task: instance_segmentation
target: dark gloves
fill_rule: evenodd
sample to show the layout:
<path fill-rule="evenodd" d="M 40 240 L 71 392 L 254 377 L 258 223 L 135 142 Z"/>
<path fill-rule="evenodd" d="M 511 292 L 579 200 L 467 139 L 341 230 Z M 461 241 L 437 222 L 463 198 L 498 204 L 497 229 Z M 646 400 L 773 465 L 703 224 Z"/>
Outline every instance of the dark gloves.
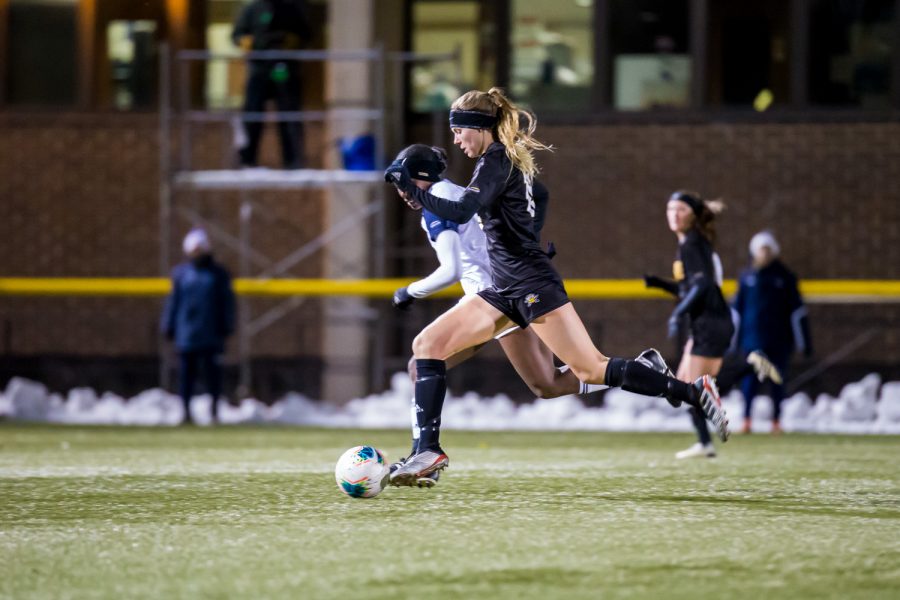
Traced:
<path fill-rule="evenodd" d="M 395 290 L 392 300 L 392 304 L 396 309 L 407 311 L 415 299 L 408 292 L 406 287 Z"/>
<path fill-rule="evenodd" d="M 384 178 L 386 182 L 394 184 L 399 189 L 403 191 L 407 190 L 412 184 L 408 170 L 402 163 L 402 161 L 395 160 L 384 172 Z"/>
<path fill-rule="evenodd" d="M 656 288 L 667 289 L 667 282 L 663 279 L 657 276 L 653 275 L 644 275 L 644 283 L 647 288 Z"/>
<path fill-rule="evenodd" d="M 676 314 L 672 314 L 668 321 L 668 338 L 671 340 L 677 340 L 679 335 L 680 325 L 680 315 Z"/>

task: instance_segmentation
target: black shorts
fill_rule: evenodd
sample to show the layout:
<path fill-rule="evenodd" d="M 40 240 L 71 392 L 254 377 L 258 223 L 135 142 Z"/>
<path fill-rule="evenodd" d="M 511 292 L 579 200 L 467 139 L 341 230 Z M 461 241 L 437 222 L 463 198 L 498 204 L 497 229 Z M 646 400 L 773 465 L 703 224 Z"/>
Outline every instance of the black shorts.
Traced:
<path fill-rule="evenodd" d="M 711 318 L 702 316 L 691 323 L 691 336 L 693 343 L 690 354 L 694 356 L 713 358 L 720 358 L 725 355 L 730 345 L 734 332 L 734 325 L 729 317 L 719 317 Z"/>
<path fill-rule="evenodd" d="M 477 294 L 491 305 L 496 308 L 518 326 L 524 329 L 534 320 L 568 303 L 569 299 L 563 285 L 560 281 L 550 281 L 533 291 L 526 294 L 513 296 L 499 292 L 493 287 L 481 291 Z"/>

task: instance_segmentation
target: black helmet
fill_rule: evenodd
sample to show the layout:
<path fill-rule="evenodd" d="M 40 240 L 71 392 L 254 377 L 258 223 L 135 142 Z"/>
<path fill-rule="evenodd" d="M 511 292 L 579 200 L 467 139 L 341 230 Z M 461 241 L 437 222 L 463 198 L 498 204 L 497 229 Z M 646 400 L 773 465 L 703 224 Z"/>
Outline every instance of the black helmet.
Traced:
<path fill-rule="evenodd" d="M 441 181 L 441 175 L 447 168 L 447 154 L 443 148 L 430 146 L 422 144 L 413 144 L 400 152 L 397 156 L 397 160 L 402 162 L 407 169 L 411 178 L 433 182 Z"/>

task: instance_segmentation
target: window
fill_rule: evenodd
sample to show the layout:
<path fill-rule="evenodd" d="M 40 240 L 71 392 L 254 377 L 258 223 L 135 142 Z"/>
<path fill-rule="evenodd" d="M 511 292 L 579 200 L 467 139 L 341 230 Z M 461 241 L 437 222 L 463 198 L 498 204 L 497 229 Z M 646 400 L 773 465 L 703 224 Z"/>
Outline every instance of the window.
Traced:
<path fill-rule="evenodd" d="M 816 0 L 812 6 L 810 29 L 810 98 L 811 104 L 855 106 L 866 108 L 890 108 L 891 58 L 893 46 L 896 42 L 893 38 L 894 0 Z"/>
<path fill-rule="evenodd" d="M 446 61 L 414 64 L 411 69 L 411 108 L 417 112 L 428 112 L 446 110 L 463 91 L 477 87 L 482 83 L 485 66 L 480 60 L 481 3 L 477 1 L 449 2 L 429 2 L 419 1 L 412 6 L 412 50 L 416 53 L 460 53 L 460 61 Z"/>
<path fill-rule="evenodd" d="M 590 106 L 594 69 L 593 1 L 589 0 L 513 0 L 511 6 L 511 50 L 510 89 L 513 96 L 537 110 L 585 109 Z"/>
<path fill-rule="evenodd" d="M 613 59 L 613 107 L 623 110 L 638 110 L 665 107 L 687 107 L 690 103 L 692 61 L 689 52 L 689 15 L 688 0 L 611 0 L 610 31 L 611 52 Z"/>
<path fill-rule="evenodd" d="M 205 43 L 206 49 L 219 57 L 202 63 L 204 70 L 204 103 L 208 109 L 237 109 L 243 105 L 247 75 L 247 63 L 243 58 L 244 51 L 231 39 L 236 19 L 246 5 L 250 4 L 251 0 L 206 0 Z M 303 81 L 301 106 L 305 109 L 322 106 L 323 102 L 325 71 L 325 62 L 317 60 L 300 61 L 301 80 Z M 300 41 L 300 49 L 320 49 L 326 47 L 327 17 L 327 0 L 305 0 L 311 37 Z"/>
<path fill-rule="evenodd" d="M 709 29 L 709 77 L 710 103 L 749 108 L 753 106 L 760 110 L 768 108 L 769 104 L 784 105 L 790 101 L 790 64 L 789 49 L 790 3 L 783 0 L 756 0 L 752 2 L 710 2 Z"/>
<path fill-rule="evenodd" d="M 138 20 L 134 21 L 114 20 L 107 24 L 107 51 L 111 70 L 112 86 L 112 102 L 115 107 L 121 110 L 152 107 L 156 104 L 158 50 L 155 37 L 156 22 L 149 20 Z"/>
<path fill-rule="evenodd" d="M 8 99 L 11 104 L 60 106 L 74 105 L 76 97 L 77 16 L 77 0 L 11 0 L 9 5 L 8 39 Z"/>

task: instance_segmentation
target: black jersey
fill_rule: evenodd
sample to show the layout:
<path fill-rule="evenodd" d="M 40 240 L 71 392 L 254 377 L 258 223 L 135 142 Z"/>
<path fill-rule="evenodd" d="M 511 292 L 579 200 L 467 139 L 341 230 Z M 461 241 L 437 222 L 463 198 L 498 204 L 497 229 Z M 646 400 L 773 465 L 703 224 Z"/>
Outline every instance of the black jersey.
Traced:
<path fill-rule="evenodd" d="M 677 312 L 681 314 L 688 313 L 694 322 L 703 317 L 719 318 L 724 317 L 730 319 L 730 311 L 720 289 L 715 265 L 713 248 L 709 241 L 696 229 L 691 229 L 679 244 L 676 260 L 673 265 L 673 275 L 678 287 L 678 295 L 681 300 Z"/>
<path fill-rule="evenodd" d="M 539 241 L 541 232 L 545 223 L 549 202 L 549 192 L 545 185 L 536 179 L 532 180 L 532 188 L 535 211 L 534 222 L 534 229 Z"/>
<path fill-rule="evenodd" d="M 540 248 L 538 227 L 543 223 L 535 218 L 538 213 L 532 179 L 513 167 L 502 144 L 494 141 L 476 163 L 472 179 L 459 201 L 449 201 L 432 195 L 412 185 L 406 191 L 428 210 L 442 218 L 459 223 L 467 222 L 476 212 L 481 217 L 488 244 L 488 249 L 493 275 L 494 286 L 498 292 L 514 295 L 527 294 L 549 281 L 561 281 L 547 255 Z M 545 215 L 548 195 L 544 192 L 540 198 L 542 205 L 541 216 Z"/>

